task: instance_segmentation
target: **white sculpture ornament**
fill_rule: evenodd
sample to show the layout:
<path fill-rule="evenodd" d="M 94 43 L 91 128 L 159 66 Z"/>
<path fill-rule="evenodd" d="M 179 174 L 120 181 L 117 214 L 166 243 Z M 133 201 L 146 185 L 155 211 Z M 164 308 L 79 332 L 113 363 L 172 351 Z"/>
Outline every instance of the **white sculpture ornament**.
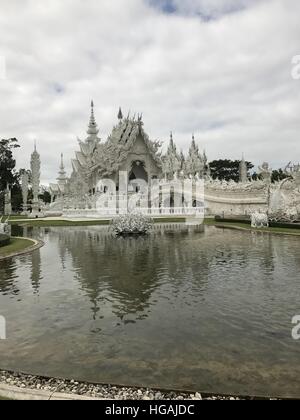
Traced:
<path fill-rule="evenodd" d="M 0 220 L 0 234 L 2 234 L 6 235 L 11 236 L 11 231 L 10 227 L 8 223 L 8 217 L 6 220 L 2 218 Z"/>
<path fill-rule="evenodd" d="M 262 162 L 264 163 L 260 166 L 259 167 L 259 174 L 264 182 L 269 183 L 271 183 L 272 179 L 272 170 L 267 162 Z"/>
<path fill-rule="evenodd" d="M 0 223 L 0 234 L 6 234 L 6 224 L 4 223 Z"/>
<path fill-rule="evenodd" d="M 269 227 L 269 219 L 267 214 L 258 212 L 256 212 L 251 215 L 251 227 L 254 228 L 264 228 Z"/>
<path fill-rule="evenodd" d="M 10 237 L 9 226 L 7 223 L 0 223 L 0 234 L 1 234 L 9 235 Z"/>

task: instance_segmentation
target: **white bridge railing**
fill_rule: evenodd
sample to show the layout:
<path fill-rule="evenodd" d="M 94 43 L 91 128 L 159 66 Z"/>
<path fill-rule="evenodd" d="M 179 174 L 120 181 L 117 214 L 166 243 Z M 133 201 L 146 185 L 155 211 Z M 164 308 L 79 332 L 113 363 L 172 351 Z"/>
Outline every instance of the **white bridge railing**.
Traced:
<path fill-rule="evenodd" d="M 166 208 L 136 208 L 135 211 L 147 215 L 155 217 L 162 216 L 187 216 L 204 217 L 205 211 L 204 207 L 190 207 L 170 208 Z M 66 209 L 62 212 L 65 217 L 76 218 L 94 218 L 105 217 L 110 218 L 119 215 L 123 214 L 127 214 L 126 209 L 110 208 L 101 208 L 97 209 Z"/>

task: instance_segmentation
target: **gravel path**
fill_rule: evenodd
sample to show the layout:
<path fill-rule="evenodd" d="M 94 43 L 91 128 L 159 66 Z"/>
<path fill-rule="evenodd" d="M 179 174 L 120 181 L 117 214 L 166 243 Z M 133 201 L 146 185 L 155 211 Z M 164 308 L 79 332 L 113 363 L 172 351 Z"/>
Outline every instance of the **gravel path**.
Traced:
<path fill-rule="evenodd" d="M 106 385 L 91 384 L 72 380 L 51 379 L 37 376 L 9 372 L 0 370 L 0 382 L 8 385 L 15 386 L 22 389 L 26 388 L 47 391 L 51 393 L 58 392 L 77 395 L 86 396 L 103 399 L 124 400 L 205 400 L 240 400 L 240 398 L 232 397 L 210 396 L 203 396 L 199 393 L 192 394 L 173 392 L 164 392 L 156 390 L 140 388 L 121 387 Z"/>

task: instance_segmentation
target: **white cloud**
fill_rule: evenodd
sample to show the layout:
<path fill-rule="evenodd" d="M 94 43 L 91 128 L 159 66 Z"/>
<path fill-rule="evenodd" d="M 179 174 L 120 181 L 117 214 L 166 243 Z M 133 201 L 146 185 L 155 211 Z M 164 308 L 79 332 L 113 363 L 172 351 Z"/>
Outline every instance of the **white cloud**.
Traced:
<path fill-rule="evenodd" d="M 28 166 L 34 138 L 37 138 L 43 164 L 43 181 L 53 181 L 57 174 L 60 153 L 64 152 L 68 163 L 77 147 L 77 136 L 84 137 L 89 115 L 89 101 L 94 98 L 101 137 L 105 140 L 115 122 L 119 105 L 123 106 L 124 114 L 128 110 L 144 113 L 145 128 L 153 139 L 167 140 L 171 129 L 180 147 L 187 150 L 193 131 L 211 159 L 222 157 L 239 158 L 243 153 L 256 164 L 266 159 L 279 167 L 292 159 L 300 160 L 299 134 L 300 130 L 300 82 L 291 78 L 291 58 L 299 53 L 300 28 L 298 18 L 300 14 L 300 2 L 296 0 L 271 0 L 246 3 L 243 12 L 222 15 L 230 1 L 199 1 L 180 0 L 182 14 L 165 14 L 141 0 L 87 0 L 53 0 L 46 2 L 35 0 L 23 0 L 21 9 L 19 0 L 0 0 L 0 55 L 6 59 L 6 80 L 0 80 L 0 138 L 18 136 L 22 147 L 18 153 L 18 163 L 20 167 Z M 219 19 L 207 22 L 192 14 L 191 4 L 211 7 L 210 13 L 218 13 Z"/>

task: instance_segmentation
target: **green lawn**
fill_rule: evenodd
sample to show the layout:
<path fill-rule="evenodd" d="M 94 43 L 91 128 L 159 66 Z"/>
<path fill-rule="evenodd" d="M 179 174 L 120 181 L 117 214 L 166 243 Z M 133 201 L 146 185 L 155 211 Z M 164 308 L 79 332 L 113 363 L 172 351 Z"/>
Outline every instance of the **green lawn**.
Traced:
<path fill-rule="evenodd" d="M 27 219 L 27 216 L 15 215 L 17 216 L 9 216 L 9 220 L 12 221 L 12 220 L 16 220 Z M 0 220 L 3 216 L 6 219 L 8 216 L 6 216 L 0 215 Z"/>
<path fill-rule="evenodd" d="M 9 223 L 12 225 L 33 226 L 44 227 L 69 226 L 86 226 L 103 225 L 107 225 L 109 222 L 106 220 L 78 221 L 60 220 L 35 219 L 29 219 L 25 221 L 21 221 L 13 220 Z"/>
<path fill-rule="evenodd" d="M 2 247 L 0 247 L 0 257 L 3 257 L 8 255 L 14 253 L 25 250 L 30 247 L 34 244 L 32 241 L 25 239 L 12 238 L 10 244 L 6 246 Z"/>

